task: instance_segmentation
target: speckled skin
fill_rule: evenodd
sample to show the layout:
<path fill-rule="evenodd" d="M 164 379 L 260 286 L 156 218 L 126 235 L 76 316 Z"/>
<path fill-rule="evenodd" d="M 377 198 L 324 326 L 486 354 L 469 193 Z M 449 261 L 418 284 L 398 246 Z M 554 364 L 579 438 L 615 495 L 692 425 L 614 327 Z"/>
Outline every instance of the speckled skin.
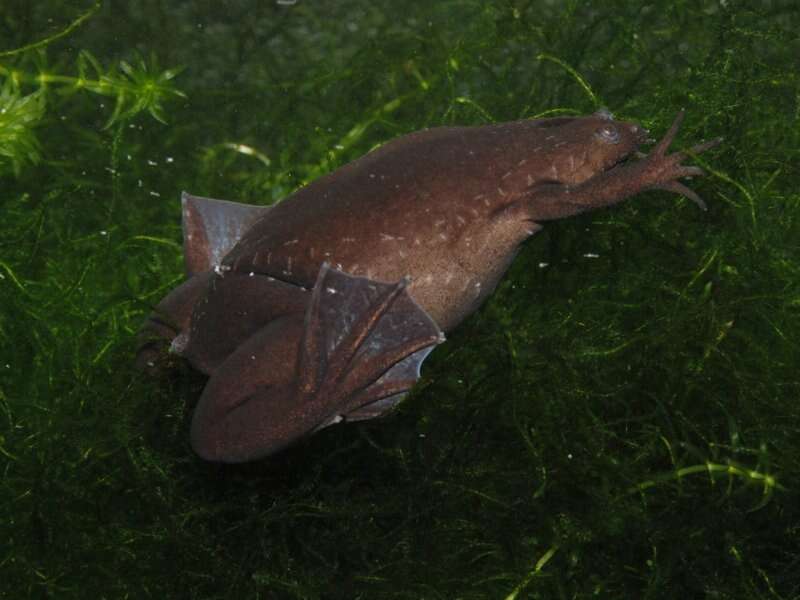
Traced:
<path fill-rule="evenodd" d="M 437 128 L 406 135 L 310 184 L 270 209 L 194 201 L 184 205 L 187 265 L 192 278 L 163 300 L 144 329 L 212 377 L 196 410 L 191 438 L 196 451 L 208 460 L 245 461 L 274 452 L 299 437 L 342 419 L 370 418 L 388 411 L 417 378 L 419 364 L 433 345 L 481 305 L 511 263 L 521 243 L 541 228 L 543 222 L 617 203 L 645 189 L 661 188 L 679 193 L 702 205 L 702 201 L 677 179 L 702 174 L 699 168 L 681 165 L 686 153 L 665 154 L 683 118 L 681 113 L 663 140 L 642 160 L 625 162 L 648 135 L 638 124 L 614 121 L 609 113 L 602 111 L 587 117 L 532 120 L 477 127 Z M 157 366 L 151 337 L 139 353 L 139 364 L 146 368 Z M 716 139 L 691 149 L 696 154 L 718 143 Z"/>
<path fill-rule="evenodd" d="M 554 182 L 576 187 L 633 150 L 641 140 L 642 130 L 633 124 L 615 123 L 599 116 L 576 119 L 524 121 L 482 127 L 438 128 L 414 133 L 392 142 L 297 191 L 249 229 L 223 263 L 235 271 L 264 273 L 311 288 L 322 260 L 350 274 L 388 282 L 410 275 L 409 292 L 444 330 L 448 332 L 482 303 L 510 264 L 521 242 L 539 229 L 538 221 L 563 215 L 540 212 L 532 200 L 543 184 Z M 599 127 L 614 125 L 621 134 L 618 144 L 608 144 L 594 134 Z M 531 204 L 526 216 L 505 210 L 522 202 Z M 564 213 L 579 212 L 568 206 Z"/>

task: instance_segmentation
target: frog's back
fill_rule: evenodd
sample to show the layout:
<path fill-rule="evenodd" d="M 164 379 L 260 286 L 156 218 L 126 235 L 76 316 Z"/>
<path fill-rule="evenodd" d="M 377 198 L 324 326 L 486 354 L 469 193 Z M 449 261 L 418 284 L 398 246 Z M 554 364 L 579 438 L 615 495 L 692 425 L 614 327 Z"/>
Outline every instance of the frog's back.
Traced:
<path fill-rule="evenodd" d="M 537 120 L 478 127 L 444 127 L 425 130 L 401 137 L 301 189 L 275 206 L 252 226 L 226 258 L 225 264 L 236 271 L 261 273 L 304 286 L 312 286 L 323 260 L 350 273 L 385 281 L 395 280 L 398 269 L 414 277 L 413 266 L 419 263 L 427 241 L 448 236 L 441 228 L 444 222 L 450 223 L 456 213 L 463 214 L 454 225 L 486 216 L 474 208 L 461 210 L 467 202 L 496 190 L 497 182 L 505 171 L 511 168 L 519 154 L 516 144 L 524 134 L 526 144 L 531 144 L 530 135 L 542 135 Z M 489 207 L 473 202 L 483 210 Z"/>

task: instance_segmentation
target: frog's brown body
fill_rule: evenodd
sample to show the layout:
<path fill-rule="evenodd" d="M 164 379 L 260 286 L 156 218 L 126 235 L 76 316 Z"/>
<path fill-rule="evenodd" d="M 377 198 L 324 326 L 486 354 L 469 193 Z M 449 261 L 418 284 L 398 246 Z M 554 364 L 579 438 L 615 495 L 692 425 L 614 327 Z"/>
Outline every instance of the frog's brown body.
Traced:
<path fill-rule="evenodd" d="M 170 341 L 172 349 L 211 376 L 194 416 L 192 438 L 196 452 L 209 460 L 245 461 L 276 451 L 301 436 L 342 419 L 370 418 L 389 411 L 418 377 L 420 364 L 432 347 L 486 299 L 511 262 L 522 242 L 542 227 L 539 223 L 614 204 L 645 189 L 660 188 L 678 192 L 702 204 L 698 197 L 676 179 L 701 174 L 699 168 L 682 166 L 683 154 L 665 155 L 681 118 L 647 158 L 619 165 L 644 141 L 646 132 L 636 124 L 617 122 L 605 111 L 589 117 L 533 120 L 478 127 L 430 129 L 399 138 L 303 188 L 274 207 L 264 208 L 184 196 L 184 232 L 189 280 L 162 301 L 144 330 L 153 336 L 140 350 L 140 365 L 154 365 L 159 341 Z M 698 153 L 715 144 L 716 140 L 693 148 Z"/>

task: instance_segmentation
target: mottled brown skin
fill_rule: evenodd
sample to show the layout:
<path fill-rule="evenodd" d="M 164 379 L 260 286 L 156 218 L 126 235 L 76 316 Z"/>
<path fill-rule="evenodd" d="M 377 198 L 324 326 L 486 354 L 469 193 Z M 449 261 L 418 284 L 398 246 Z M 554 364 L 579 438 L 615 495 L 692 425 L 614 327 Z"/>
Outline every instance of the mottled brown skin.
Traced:
<path fill-rule="evenodd" d="M 686 153 L 666 154 L 683 116 L 681 112 L 664 139 L 643 159 L 626 161 L 646 138 L 647 132 L 636 124 L 616 121 L 604 110 L 589 117 L 530 120 L 479 127 L 437 128 L 406 135 L 308 185 L 271 209 L 184 197 L 185 248 L 190 279 L 163 300 L 144 329 L 147 338 L 140 351 L 138 363 L 146 369 L 159 367 L 158 346 L 170 341 L 172 350 L 210 376 L 193 418 L 192 443 L 197 453 L 205 459 L 230 462 L 250 460 L 275 452 L 301 437 L 337 421 L 376 417 L 391 409 L 418 378 L 420 364 L 430 349 L 486 299 L 510 264 L 523 241 L 543 227 L 540 223 L 615 204 L 646 189 L 666 189 L 686 196 L 703 207 L 702 201 L 677 179 L 703 174 L 699 168 L 681 165 Z M 697 154 L 718 143 L 718 139 L 691 148 Z"/>

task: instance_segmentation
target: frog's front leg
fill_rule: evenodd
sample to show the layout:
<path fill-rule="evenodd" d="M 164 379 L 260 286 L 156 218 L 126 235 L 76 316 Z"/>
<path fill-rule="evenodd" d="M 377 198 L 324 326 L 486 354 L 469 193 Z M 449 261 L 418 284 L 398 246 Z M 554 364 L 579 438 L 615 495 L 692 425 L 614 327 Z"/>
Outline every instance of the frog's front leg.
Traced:
<path fill-rule="evenodd" d="M 350 276 L 323 265 L 304 315 L 292 314 L 271 321 L 239 346 L 213 373 L 203 392 L 193 417 L 191 436 L 194 450 L 207 461 L 238 462 L 256 459 L 277 451 L 303 436 L 351 415 L 361 419 L 369 406 L 385 407 L 385 400 L 407 391 L 419 377 L 419 366 L 431 347 L 442 339 L 439 328 L 405 291 L 405 281 L 390 285 Z"/>
<path fill-rule="evenodd" d="M 623 163 L 599 174 L 578 185 L 548 183 L 533 187 L 522 199 L 501 210 L 503 214 L 498 216 L 537 222 L 563 218 L 597 208 L 614 205 L 647 189 L 663 189 L 683 195 L 705 210 L 705 204 L 696 193 L 677 180 L 681 178 L 699 176 L 705 174 L 700 168 L 680 164 L 688 157 L 705 151 L 719 144 L 723 139 L 718 138 L 695 145 L 690 150 L 667 154 L 668 149 L 674 138 L 684 117 L 684 111 L 681 111 L 664 137 L 649 154 L 637 161 Z"/>

